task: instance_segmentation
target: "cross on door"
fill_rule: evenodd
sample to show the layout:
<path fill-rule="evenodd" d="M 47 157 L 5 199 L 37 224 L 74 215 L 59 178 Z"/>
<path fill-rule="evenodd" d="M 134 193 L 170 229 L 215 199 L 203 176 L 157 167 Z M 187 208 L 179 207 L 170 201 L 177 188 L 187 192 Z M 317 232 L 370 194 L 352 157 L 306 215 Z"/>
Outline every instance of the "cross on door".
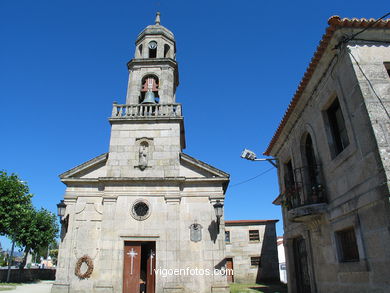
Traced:
<path fill-rule="evenodd" d="M 134 258 L 134 257 L 139 254 L 133 250 L 135 249 L 133 248 L 132 247 L 131 251 L 130 251 L 126 254 L 129 255 L 131 258 L 131 268 L 130 272 L 131 276 L 133 274 Z"/>
<path fill-rule="evenodd" d="M 155 256 L 155 254 L 151 248 L 150 253 L 150 275 L 154 274 L 153 273 L 153 260 Z"/>

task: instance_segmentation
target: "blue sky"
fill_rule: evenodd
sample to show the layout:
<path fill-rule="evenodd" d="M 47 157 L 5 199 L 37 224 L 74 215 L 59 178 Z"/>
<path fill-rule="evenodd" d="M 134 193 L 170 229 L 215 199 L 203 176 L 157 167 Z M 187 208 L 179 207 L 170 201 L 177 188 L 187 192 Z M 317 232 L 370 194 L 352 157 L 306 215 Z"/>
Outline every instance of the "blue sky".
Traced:
<path fill-rule="evenodd" d="M 0 169 L 16 173 L 29 184 L 35 206 L 44 207 L 55 212 L 57 204 L 63 196 L 65 187 L 58 178 L 59 174 L 108 150 L 110 127 L 107 119 L 110 115 L 113 101 L 124 103 L 128 76 L 126 64 L 133 56 L 135 38 L 144 27 L 153 23 L 155 12 L 161 10 L 161 23 L 174 32 L 177 43 L 177 59 L 179 63 L 180 83 L 177 93 L 177 101 L 183 104 L 187 146 L 185 152 L 231 174 L 231 184 L 226 196 L 225 219 L 281 219 L 280 208 L 271 204 L 278 193 L 276 169 L 244 184 L 236 185 L 269 169 L 271 165 L 266 162 L 250 162 L 239 158 L 244 146 L 260 154 L 265 150 L 325 30 L 329 16 L 378 18 L 388 12 L 388 1 L 375 1 L 375 6 L 366 1 L 203 1 L 73 1 L 34 1 L 0 0 L 0 120 L 1 124 Z M 281 221 L 277 226 L 279 235 L 283 234 Z M 1 238 L 3 246 L 8 247 L 8 242 Z"/>

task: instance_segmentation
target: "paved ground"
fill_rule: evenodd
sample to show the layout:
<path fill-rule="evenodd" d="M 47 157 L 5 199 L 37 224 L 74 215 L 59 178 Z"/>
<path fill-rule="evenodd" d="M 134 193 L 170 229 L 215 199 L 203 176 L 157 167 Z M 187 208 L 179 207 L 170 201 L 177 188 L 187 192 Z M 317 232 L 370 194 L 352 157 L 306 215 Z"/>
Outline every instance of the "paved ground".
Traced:
<path fill-rule="evenodd" d="M 50 293 L 51 288 L 54 281 L 41 281 L 40 283 L 30 284 L 25 284 L 17 286 L 15 290 L 7 291 L 5 292 L 20 293 Z"/>

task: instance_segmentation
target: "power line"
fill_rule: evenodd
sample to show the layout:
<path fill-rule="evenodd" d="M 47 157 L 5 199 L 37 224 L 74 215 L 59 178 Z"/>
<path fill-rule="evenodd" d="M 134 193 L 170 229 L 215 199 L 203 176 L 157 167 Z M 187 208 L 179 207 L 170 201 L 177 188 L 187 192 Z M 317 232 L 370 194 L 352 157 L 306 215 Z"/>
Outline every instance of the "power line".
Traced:
<path fill-rule="evenodd" d="M 274 167 L 272 167 L 263 172 L 253 177 L 238 183 L 231 185 L 230 188 L 246 183 L 259 177 L 265 174 L 274 169 Z"/>

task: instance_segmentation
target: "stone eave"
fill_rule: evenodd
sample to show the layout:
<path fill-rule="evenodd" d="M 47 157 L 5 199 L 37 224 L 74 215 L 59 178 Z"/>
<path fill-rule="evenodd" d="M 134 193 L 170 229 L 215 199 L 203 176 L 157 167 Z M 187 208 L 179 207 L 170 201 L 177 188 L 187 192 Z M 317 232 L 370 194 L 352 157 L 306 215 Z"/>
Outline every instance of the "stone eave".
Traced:
<path fill-rule="evenodd" d="M 225 183 L 229 181 L 229 178 L 223 177 L 202 178 L 194 177 L 187 178 L 179 176 L 181 177 L 110 177 L 88 178 L 64 178 L 60 180 L 66 184 L 100 184 L 105 183 L 103 184 L 116 183 L 139 183 L 137 182 L 149 183 L 172 182 L 180 184 L 183 183 L 203 183 L 218 182 Z"/>
<path fill-rule="evenodd" d="M 104 154 L 98 156 L 92 159 L 73 168 L 59 175 L 62 181 L 81 172 L 85 171 L 98 165 L 106 161 L 108 157 L 108 153 L 104 153 Z"/>
<path fill-rule="evenodd" d="M 206 163 L 192 157 L 187 154 L 183 153 L 180 153 L 180 159 L 194 166 L 207 171 L 219 177 L 225 178 L 229 180 L 230 175 L 227 173 L 223 172 L 223 171 L 212 166 Z"/>
<path fill-rule="evenodd" d="M 184 120 L 182 116 L 178 117 L 158 117 L 154 116 L 148 117 L 142 117 L 136 116 L 138 117 L 123 117 L 113 118 L 111 117 L 108 119 L 110 123 L 119 123 L 124 124 L 122 123 L 127 122 L 128 124 L 135 123 L 144 122 L 146 123 L 151 121 L 156 122 L 154 121 L 167 122 L 176 122 L 178 121 L 182 123 L 184 122 Z"/>
<path fill-rule="evenodd" d="M 249 226 L 260 225 L 264 225 L 272 223 L 275 223 L 279 221 L 278 219 L 272 219 L 268 220 L 225 220 L 225 226 Z"/>
<path fill-rule="evenodd" d="M 280 194 L 276 197 L 272 203 L 272 204 L 277 205 L 281 205 L 282 203 L 283 195 L 282 193 Z"/>
<path fill-rule="evenodd" d="M 178 65 L 177 61 L 171 58 L 143 58 L 135 59 L 135 58 L 130 60 L 127 64 L 128 70 L 132 70 L 135 66 L 139 66 L 146 67 L 149 65 L 155 66 L 156 65 L 165 65 L 172 66 L 175 70 L 174 69 L 175 75 L 175 83 L 176 87 L 179 86 L 179 74 Z"/>

